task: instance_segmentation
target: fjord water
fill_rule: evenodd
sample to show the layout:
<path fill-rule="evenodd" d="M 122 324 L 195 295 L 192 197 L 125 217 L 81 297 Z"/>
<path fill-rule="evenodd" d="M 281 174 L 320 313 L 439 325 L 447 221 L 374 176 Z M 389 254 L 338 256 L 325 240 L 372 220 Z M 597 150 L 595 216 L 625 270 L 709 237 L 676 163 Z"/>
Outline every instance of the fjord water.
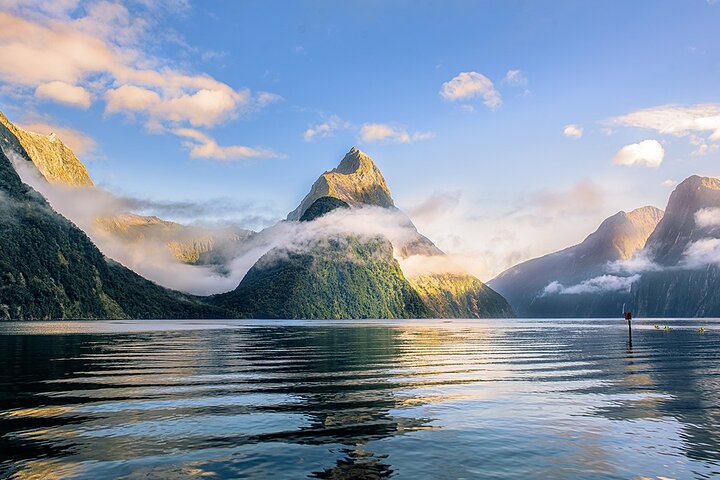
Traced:
<path fill-rule="evenodd" d="M 242 321 L 1 323 L 0 328 L 0 478 L 327 478 L 487 478 L 506 479 L 529 478 L 718 478 L 720 469 L 720 321 L 704 320 L 664 320 L 673 330 L 656 330 L 650 321 L 636 322 L 631 346 L 623 320 L 528 320 L 351 322 L 252 322 Z"/>

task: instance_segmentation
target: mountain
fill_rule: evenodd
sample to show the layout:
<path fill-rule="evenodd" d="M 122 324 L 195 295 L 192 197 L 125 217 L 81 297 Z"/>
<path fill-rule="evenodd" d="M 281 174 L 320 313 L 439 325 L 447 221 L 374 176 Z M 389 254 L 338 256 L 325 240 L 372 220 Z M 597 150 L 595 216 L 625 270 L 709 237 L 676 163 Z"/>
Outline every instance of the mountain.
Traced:
<path fill-rule="evenodd" d="M 231 250 L 239 243 L 253 235 L 253 231 L 240 229 L 202 228 L 183 225 L 178 223 L 161 219 L 155 216 L 145 216 L 132 213 L 125 213 L 107 217 L 96 218 L 96 224 L 100 229 L 127 244 L 137 244 L 140 249 L 144 241 L 159 241 L 164 243 L 176 259 L 184 263 L 193 264 L 207 264 L 222 263 L 222 255 L 217 255 L 224 250 Z"/>
<path fill-rule="evenodd" d="M 215 302 L 221 306 L 239 311 L 241 316 L 259 318 L 346 318 L 507 317 L 512 315 L 512 309 L 502 297 L 471 275 L 438 273 L 406 277 L 398 260 L 413 256 L 443 256 L 442 252 L 428 239 L 420 234 L 410 220 L 396 209 L 389 189 L 380 171 L 370 157 L 356 148 L 352 148 L 334 170 L 323 173 L 297 208 L 287 216 L 289 222 L 317 222 L 326 215 L 334 214 L 334 222 L 340 222 L 345 215 L 360 207 L 378 207 L 392 214 L 393 228 L 403 232 L 403 242 L 394 245 L 385 235 L 358 235 L 351 233 L 326 236 L 317 235 L 301 248 L 274 247 L 251 268 L 235 290 L 215 297 Z"/>
<path fill-rule="evenodd" d="M 144 216 L 129 212 L 120 212 L 112 216 L 105 216 L 95 219 L 94 225 L 101 234 L 126 244 L 141 248 L 143 242 L 154 241 L 162 241 L 177 260 L 184 263 L 209 265 L 223 269 L 229 255 L 238 249 L 238 244 L 252 235 L 253 231 L 237 228 L 232 230 L 195 227 L 164 220 L 154 216 Z M 55 133 L 48 136 L 28 131 L 15 125 L 0 111 L 0 124 L 14 136 L 31 162 L 48 183 L 92 189 L 94 184 L 85 166 Z M 70 196 L 74 193 L 70 190 L 62 194 Z M 88 230 L 88 234 L 92 235 L 96 232 Z"/>
<path fill-rule="evenodd" d="M 297 208 L 287 216 L 287 220 L 299 220 L 308 208 L 321 197 L 329 197 L 338 199 L 352 206 L 371 205 L 389 208 L 395 207 L 387 184 L 379 169 L 368 155 L 354 147 L 345 156 L 336 168 L 322 174 L 312 186 L 310 191 Z"/>
<path fill-rule="evenodd" d="M 665 215 L 648 240 L 642 256 L 652 265 L 641 273 L 641 278 L 633 284 L 631 305 L 638 315 L 649 317 L 675 317 L 720 316 L 720 178 L 691 176 L 679 184 L 670 196 Z"/>
<path fill-rule="evenodd" d="M 78 187 L 92 187 L 93 183 L 86 168 L 69 148 L 53 132 L 48 136 L 28 131 L 13 124 L 4 114 L 0 111 L 0 124 L 15 137 L 26 153 L 28 158 L 48 181 Z"/>
<path fill-rule="evenodd" d="M 627 260 L 644 247 L 646 241 L 663 217 L 663 211 L 651 206 L 646 206 L 626 213 L 622 211 L 608 218 L 581 243 L 563 250 L 518 264 L 501 273 L 487 284 L 507 299 L 519 317 L 559 317 L 614 316 L 621 311 L 623 302 L 628 300 L 626 288 L 598 295 L 596 291 L 613 281 L 611 277 L 606 277 L 608 263 Z M 552 284 L 570 287 L 592 279 L 599 279 L 583 288 L 575 288 L 579 293 L 545 292 L 546 287 Z"/>
<path fill-rule="evenodd" d="M 82 231 L 51 208 L 42 196 L 21 181 L 5 151 L 9 148 L 30 162 L 30 157 L 10 129 L 0 122 L 0 280 L 0 319 L 28 320 L 33 319 L 145 318 L 203 318 L 225 316 L 226 312 L 215 306 L 209 306 L 200 299 L 165 289 L 141 277 L 119 264 L 105 258 Z"/>

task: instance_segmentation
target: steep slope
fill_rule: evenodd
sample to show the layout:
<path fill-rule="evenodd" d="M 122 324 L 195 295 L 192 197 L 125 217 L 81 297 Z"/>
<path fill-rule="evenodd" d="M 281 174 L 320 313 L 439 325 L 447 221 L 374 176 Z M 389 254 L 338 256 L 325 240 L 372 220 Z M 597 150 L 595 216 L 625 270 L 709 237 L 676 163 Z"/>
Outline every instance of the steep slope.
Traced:
<path fill-rule="evenodd" d="M 224 312 L 219 308 L 206 305 L 197 298 L 170 291 L 150 282 L 112 261 L 107 261 L 84 233 L 67 220 L 55 212 L 39 194 L 21 182 L 4 150 L 10 147 L 29 161 L 29 157 L 15 137 L 0 125 L 0 133 L 4 146 L 0 153 L 0 319 L 127 318 L 198 318 L 223 316 Z"/>
<path fill-rule="evenodd" d="M 641 279 L 632 286 L 632 306 L 639 315 L 650 317 L 697 316 L 720 316 L 720 178 L 691 176 L 679 184 L 670 196 L 664 217 L 648 240 L 643 255 L 656 266 L 649 271 L 641 272 Z"/>
<path fill-rule="evenodd" d="M 265 255 L 250 269 L 237 288 L 230 293 L 218 296 L 218 304 L 235 310 L 239 316 L 250 318 L 299 318 L 322 319 L 395 318 L 422 318 L 428 316 L 428 311 L 418 295 L 404 277 L 398 264 L 392 255 L 392 245 L 386 240 L 379 238 L 368 241 L 349 236 L 344 238 L 321 239 L 306 251 L 297 253 L 274 250 Z"/>
<path fill-rule="evenodd" d="M 25 130 L 11 123 L 4 114 L 0 111 L 0 123 L 6 131 L 14 136 L 29 158 L 46 179 L 51 182 L 61 183 L 76 187 L 92 187 L 93 183 L 85 166 L 79 161 L 75 155 L 54 133 L 47 136 Z"/>
<path fill-rule="evenodd" d="M 95 224 L 100 233 L 137 248 L 143 248 L 143 242 L 156 241 L 163 242 L 178 261 L 185 263 L 213 265 L 222 268 L 227 261 L 227 256 L 236 250 L 239 243 L 253 234 L 251 230 L 237 229 L 230 230 L 193 227 L 161 219 L 154 216 L 143 216 L 128 212 L 123 212 L 116 215 L 97 218 Z M 54 134 L 47 136 L 25 130 L 13 124 L 0 111 L 0 135 L 12 136 L 18 140 L 15 153 L 21 154 L 19 147 L 41 174 L 44 179 L 51 183 L 69 186 L 90 188 L 94 186 L 86 168 L 68 147 Z M 63 195 L 73 196 L 73 190 L 63 191 Z M 86 231 L 93 236 L 95 231 Z"/>
<path fill-rule="evenodd" d="M 337 209 L 350 209 L 369 205 L 389 209 L 395 213 L 393 229 L 404 231 L 402 244 L 394 244 L 382 235 L 371 238 L 352 234 L 316 238 L 311 245 L 299 252 L 278 247 L 272 250 L 252 267 L 235 291 L 216 297 L 220 305 L 241 309 L 244 316 L 335 318 L 407 318 L 432 316 L 441 317 L 508 317 L 513 311 L 503 298 L 474 277 L 464 274 L 429 274 L 407 279 L 395 257 L 404 258 L 415 255 L 432 256 L 444 255 L 430 240 L 418 233 L 412 222 L 397 211 L 384 178 L 370 157 L 353 147 L 337 168 L 320 176 L 300 205 L 287 218 L 312 222 Z M 357 225 L 361 231 L 365 225 Z"/>
<path fill-rule="evenodd" d="M 323 173 L 312 186 L 310 191 L 297 208 L 287 216 L 287 220 L 299 220 L 307 209 L 317 200 L 322 197 L 330 197 L 338 199 L 352 206 L 369 205 L 384 207 L 395 207 L 387 184 L 379 169 L 368 155 L 353 146 L 336 168 L 328 172 Z"/>
<path fill-rule="evenodd" d="M 568 287 L 606 274 L 607 263 L 628 259 L 641 249 L 663 216 L 663 211 L 651 206 L 646 206 L 627 213 L 621 211 L 602 222 L 600 226 L 581 243 L 558 252 L 524 262 L 503 272 L 487 283 L 510 302 L 517 315 L 534 317 L 603 316 L 616 315 L 622 308 L 623 301 L 627 299 L 627 292 L 610 292 L 603 295 L 591 294 L 564 294 L 560 293 L 544 294 L 545 287 L 555 282 Z"/>

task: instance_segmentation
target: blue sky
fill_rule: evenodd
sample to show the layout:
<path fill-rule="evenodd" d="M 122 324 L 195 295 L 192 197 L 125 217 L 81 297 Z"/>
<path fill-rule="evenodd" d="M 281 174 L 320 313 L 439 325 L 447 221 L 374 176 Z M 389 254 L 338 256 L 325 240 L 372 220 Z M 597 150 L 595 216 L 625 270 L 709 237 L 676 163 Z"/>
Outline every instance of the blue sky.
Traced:
<path fill-rule="evenodd" d="M 382 169 L 398 205 L 410 213 L 420 229 L 446 250 L 473 259 L 477 274 L 486 279 L 508 264 L 578 242 L 610 214 L 652 203 L 663 208 L 674 183 L 692 174 L 718 175 L 720 44 L 720 5 L 705 0 L 669 1 L 540 1 L 187 2 L 82 2 L 63 0 L 44 6 L 44 2 L 0 0 L 0 87 L 0 107 L 13 121 L 31 127 L 53 129 L 93 143 L 79 152 L 96 183 L 118 193 L 167 201 L 187 200 L 236 207 L 238 219 L 259 215 L 252 228 L 279 219 L 296 206 L 320 173 L 335 166 L 353 144 L 371 155 Z M 195 97 L 202 89 L 218 96 Z"/>

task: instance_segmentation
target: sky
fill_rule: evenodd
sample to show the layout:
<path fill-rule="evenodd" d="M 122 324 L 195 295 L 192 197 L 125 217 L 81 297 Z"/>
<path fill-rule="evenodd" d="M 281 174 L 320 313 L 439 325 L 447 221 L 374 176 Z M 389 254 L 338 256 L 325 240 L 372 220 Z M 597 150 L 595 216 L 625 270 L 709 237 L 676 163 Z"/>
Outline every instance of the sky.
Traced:
<path fill-rule="evenodd" d="M 165 0 L 155 1 L 0 0 L 0 108 L 13 122 L 42 133 L 55 132 L 76 151 L 97 184 L 117 194 L 164 202 L 198 203 L 201 217 L 175 213 L 174 221 L 234 221 L 254 230 L 274 224 L 297 206 L 319 174 L 334 167 L 353 145 L 371 155 L 385 176 L 397 205 L 411 216 L 418 229 L 447 252 L 464 259 L 475 274 L 485 281 L 514 263 L 578 243 L 609 215 L 649 204 L 664 208 L 672 188 L 690 174 L 717 176 L 720 153 L 720 2 L 704 0 L 592 1 L 204 1 Z"/>

